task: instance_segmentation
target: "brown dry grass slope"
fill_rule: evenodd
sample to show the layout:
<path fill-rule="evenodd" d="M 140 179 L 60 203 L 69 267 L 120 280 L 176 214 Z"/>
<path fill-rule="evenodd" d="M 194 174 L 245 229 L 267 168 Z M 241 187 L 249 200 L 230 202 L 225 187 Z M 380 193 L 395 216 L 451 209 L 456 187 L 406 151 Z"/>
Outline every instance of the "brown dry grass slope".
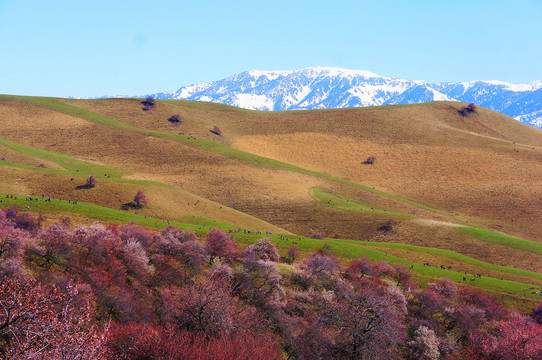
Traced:
<path fill-rule="evenodd" d="M 267 112 L 248 111 L 216 104 L 181 101 L 158 101 L 154 109 L 145 113 L 138 99 L 54 100 L 136 127 L 128 129 L 111 126 L 46 108 L 23 99 L 0 98 L 0 138 L 41 149 L 67 154 L 76 158 L 122 170 L 125 179 L 153 181 L 167 186 L 147 184 L 145 188 L 156 205 L 148 214 L 180 219 L 189 215 L 203 216 L 245 227 L 302 234 L 318 231 L 355 239 L 401 242 L 448 249 L 498 264 L 511 265 L 539 271 L 540 256 L 473 239 L 456 231 L 453 226 L 434 226 L 445 223 L 462 224 L 466 222 L 526 239 L 539 241 L 542 228 L 542 131 L 524 125 L 503 115 L 481 108 L 466 118 L 456 112 L 465 104 L 440 102 L 416 105 L 319 111 Z M 172 134 L 189 134 L 254 154 L 364 185 L 437 209 L 438 213 L 357 187 L 300 171 L 278 170 L 207 150 L 185 141 L 138 132 L 137 128 Z M 2 190 L 24 193 L 56 192 L 56 197 L 79 196 L 72 183 L 84 179 L 60 174 L 47 174 L 26 169 L 0 167 Z M 129 200 L 138 185 L 103 178 L 100 183 L 101 192 L 86 191 L 84 200 L 115 208 Z M 354 211 L 334 207 L 332 201 L 323 204 L 313 194 L 313 189 L 321 189 L 366 206 Z M 400 217 L 395 232 L 383 234 L 377 228 L 387 222 L 386 212 L 371 212 L 372 207 L 416 216 L 424 221 Z M 0 147 L 13 162 L 35 167 L 34 158 Z M 178 126 L 166 121 L 173 114 L 181 114 L 182 120 Z M 377 157 L 374 165 L 361 164 L 370 155 Z M 224 134 L 219 136 L 209 132 L 217 124 Z"/>
<path fill-rule="evenodd" d="M 73 101 L 69 103 L 139 127 L 163 131 L 188 133 L 221 142 L 247 152 L 271 158 L 373 187 L 453 214 L 469 222 L 515 236 L 541 241 L 542 213 L 542 131 L 522 124 L 504 115 L 479 107 L 474 115 L 462 116 L 457 112 L 466 104 L 439 102 L 417 105 L 319 111 L 278 112 L 266 113 L 242 110 L 220 105 L 179 101 L 159 102 L 158 108 L 144 114 L 132 99 L 119 100 Z M 166 120 L 172 113 L 179 113 L 184 118 L 180 126 L 173 126 Z M 225 132 L 221 138 L 208 131 L 216 124 Z M 371 166 L 361 164 L 370 154 L 376 157 L 376 163 Z"/>

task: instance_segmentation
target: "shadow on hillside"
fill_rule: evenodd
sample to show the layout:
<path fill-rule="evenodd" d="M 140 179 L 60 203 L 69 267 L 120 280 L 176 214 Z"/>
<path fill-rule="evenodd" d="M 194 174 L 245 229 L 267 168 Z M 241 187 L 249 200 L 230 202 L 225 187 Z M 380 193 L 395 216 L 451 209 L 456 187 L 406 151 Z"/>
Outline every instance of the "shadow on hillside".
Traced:
<path fill-rule="evenodd" d="M 144 206 L 143 205 L 135 203 L 136 202 L 128 202 L 130 203 L 125 203 L 120 206 L 121 210 L 125 210 L 140 209 Z"/>
<path fill-rule="evenodd" d="M 84 185 L 80 185 L 76 186 L 77 191 L 78 190 L 85 189 L 90 189 L 95 187 L 95 185 L 89 184 L 82 184 Z"/>

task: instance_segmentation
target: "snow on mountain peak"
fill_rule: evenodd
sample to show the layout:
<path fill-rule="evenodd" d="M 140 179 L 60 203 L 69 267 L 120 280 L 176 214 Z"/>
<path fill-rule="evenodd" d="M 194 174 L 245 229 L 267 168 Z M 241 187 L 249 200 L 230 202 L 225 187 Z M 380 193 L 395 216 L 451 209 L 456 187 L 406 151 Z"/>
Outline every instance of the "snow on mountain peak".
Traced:
<path fill-rule="evenodd" d="M 542 126 L 542 81 L 538 80 L 527 84 L 514 84 L 497 80 L 464 82 L 432 83 L 419 80 L 415 81 L 392 77 L 386 77 L 364 70 L 352 70 L 334 67 L 315 66 L 297 70 L 276 71 L 256 70 L 246 71 L 221 80 L 183 87 L 174 93 L 163 93 L 151 95 L 158 99 L 170 98 L 216 102 L 249 109 L 275 111 L 305 109 L 320 109 L 399 104 L 410 104 L 431 101 L 459 101 L 476 104 L 506 114 L 534 126 Z"/>
<path fill-rule="evenodd" d="M 348 77 L 359 76 L 367 78 L 381 78 L 383 77 L 370 71 L 360 70 L 352 70 L 335 67 L 328 67 L 316 66 L 297 70 L 285 71 L 251 70 L 247 72 L 250 76 L 257 77 L 264 76 L 271 80 L 274 80 L 280 76 L 287 76 L 293 74 L 302 74 L 308 76 L 322 76 L 339 77 L 337 76 Z"/>
<path fill-rule="evenodd" d="M 291 73 L 291 71 L 275 71 L 255 70 L 251 70 L 247 72 L 249 75 L 257 78 L 263 76 L 270 80 L 274 80 L 281 76 L 285 76 Z"/>
<path fill-rule="evenodd" d="M 325 75 L 333 77 L 342 76 L 348 76 L 350 77 L 355 76 L 359 76 L 367 78 L 383 78 L 379 75 L 369 71 L 361 70 L 353 70 L 335 67 L 325 67 L 317 66 L 315 67 L 311 67 L 299 70 L 297 72 L 308 74 L 314 74 Z"/>

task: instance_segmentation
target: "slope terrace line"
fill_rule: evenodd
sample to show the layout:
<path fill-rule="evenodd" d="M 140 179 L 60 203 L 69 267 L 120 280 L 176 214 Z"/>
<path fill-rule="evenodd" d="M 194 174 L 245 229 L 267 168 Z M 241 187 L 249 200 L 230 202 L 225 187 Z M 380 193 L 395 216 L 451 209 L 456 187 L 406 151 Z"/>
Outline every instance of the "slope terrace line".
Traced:
<path fill-rule="evenodd" d="M 36 97 L 30 97 L 7 95 L 1 95 L 0 100 L 14 101 L 33 104 L 34 105 L 44 107 L 50 110 L 81 118 L 101 125 L 114 127 L 123 130 L 136 132 L 145 135 L 177 141 L 198 149 L 213 152 L 234 159 L 238 160 L 253 166 L 265 167 L 271 169 L 291 171 L 309 175 L 330 181 L 343 184 L 354 187 L 413 206 L 437 214 L 442 215 L 462 224 L 466 224 L 466 222 L 445 212 L 380 190 L 347 180 L 329 175 L 306 169 L 276 160 L 256 155 L 229 147 L 206 139 L 196 138 L 195 142 L 193 136 L 180 135 L 139 128 L 80 108 L 70 105 L 62 103 L 58 98 Z"/>

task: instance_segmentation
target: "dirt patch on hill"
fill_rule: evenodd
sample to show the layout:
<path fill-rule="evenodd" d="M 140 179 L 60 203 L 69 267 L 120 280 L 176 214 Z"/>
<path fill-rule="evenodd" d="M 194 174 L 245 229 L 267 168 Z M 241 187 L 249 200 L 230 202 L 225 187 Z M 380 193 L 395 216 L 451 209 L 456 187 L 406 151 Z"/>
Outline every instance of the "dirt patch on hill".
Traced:
<path fill-rule="evenodd" d="M 3 131 L 15 130 L 20 131 L 33 131 L 41 133 L 52 131 L 79 128 L 85 127 L 90 125 L 90 123 L 82 119 L 56 112 L 40 107 L 24 103 L 0 101 L 0 121 Z"/>

